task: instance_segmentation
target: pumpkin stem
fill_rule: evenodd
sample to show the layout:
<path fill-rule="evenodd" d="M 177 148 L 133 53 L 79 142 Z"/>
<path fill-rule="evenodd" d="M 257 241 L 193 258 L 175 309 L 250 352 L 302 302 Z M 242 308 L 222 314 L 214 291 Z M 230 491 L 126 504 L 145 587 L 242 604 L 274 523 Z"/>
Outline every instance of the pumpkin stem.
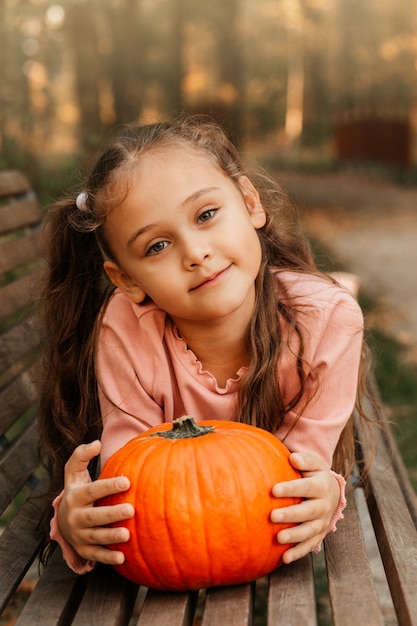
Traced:
<path fill-rule="evenodd" d="M 202 426 L 197 424 L 194 420 L 193 416 L 189 415 L 185 415 L 173 421 L 173 425 L 171 430 L 154 433 L 154 436 L 158 436 L 173 440 L 185 438 L 193 438 L 205 435 L 215 431 L 213 427 L 209 426 Z"/>

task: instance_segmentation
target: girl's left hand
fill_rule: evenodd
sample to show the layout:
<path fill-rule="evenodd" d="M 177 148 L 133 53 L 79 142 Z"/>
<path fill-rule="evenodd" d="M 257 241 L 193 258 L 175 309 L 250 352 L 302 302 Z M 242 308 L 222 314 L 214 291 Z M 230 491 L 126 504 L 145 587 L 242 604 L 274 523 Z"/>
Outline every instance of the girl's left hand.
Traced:
<path fill-rule="evenodd" d="M 276 497 L 299 497 L 304 499 L 301 503 L 278 509 L 274 509 L 271 513 L 271 521 L 275 523 L 296 523 L 296 526 L 282 530 L 276 534 L 280 544 L 296 544 L 284 553 L 283 560 L 287 564 L 304 556 L 318 546 L 325 537 L 332 517 L 337 508 L 340 497 L 340 488 L 337 481 L 322 458 L 316 452 L 304 452 L 300 453 L 292 453 L 289 458 L 292 465 L 301 472 L 303 478 L 275 484 L 271 492 Z"/>

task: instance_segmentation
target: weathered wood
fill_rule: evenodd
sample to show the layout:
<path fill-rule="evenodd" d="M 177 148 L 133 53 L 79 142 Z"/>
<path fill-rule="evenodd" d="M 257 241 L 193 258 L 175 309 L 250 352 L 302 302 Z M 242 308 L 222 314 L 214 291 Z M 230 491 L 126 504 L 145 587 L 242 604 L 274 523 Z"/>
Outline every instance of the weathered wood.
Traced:
<path fill-rule="evenodd" d="M 344 513 L 344 519 L 338 522 L 338 529 L 336 533 L 330 533 L 325 540 L 325 552 L 330 599 L 334 626 L 351 626 L 351 624 L 372 624 L 372 626 L 383 626 L 384 622 L 380 608 L 376 592 L 354 495 L 349 484 L 348 505 Z"/>
<path fill-rule="evenodd" d="M 382 559 L 387 574 L 387 578 L 398 619 L 403 626 L 417 626 L 417 531 L 392 465 L 390 454 L 382 440 L 378 446 L 378 452 L 370 469 L 367 487 L 367 499 L 370 513 Z"/>
<path fill-rule="evenodd" d="M 11 232 L 17 229 L 26 227 L 28 225 L 32 226 L 38 223 L 41 216 L 39 206 L 34 195 L 30 195 L 0 207 L 0 236 Z"/>
<path fill-rule="evenodd" d="M 32 315 L 20 321 L 20 323 L 12 327 L 0 337 L 0 366 L 3 372 L 18 361 L 38 348 L 40 344 L 40 339 L 35 317 Z"/>
<path fill-rule="evenodd" d="M 268 626 L 278 626 L 282 625 L 291 626 L 317 626 L 316 606 L 313 567 L 311 556 L 308 555 L 302 559 L 287 565 L 283 565 L 271 574 L 268 601 Z"/>
<path fill-rule="evenodd" d="M 229 626 L 250 626 L 253 621 L 254 593 L 254 585 L 248 584 L 239 586 L 209 589 L 207 593 L 204 613 L 202 622 L 202 626 L 210 626 L 213 624 L 226 624 Z"/>
<path fill-rule="evenodd" d="M 37 448 L 38 442 L 38 437 L 37 424 L 32 422 L 13 442 L 0 458 L 0 513 L 2 513 L 39 464 L 38 452 Z"/>
<path fill-rule="evenodd" d="M 149 590 L 145 599 L 141 613 L 137 622 L 137 626 L 175 626 L 190 626 L 192 625 L 197 599 L 197 592 L 186 593 L 164 592 Z"/>
<path fill-rule="evenodd" d="M 3 244 L 1 249 L 0 264 L 0 273 L 3 274 L 39 259 L 41 244 L 41 236 L 39 232 L 34 232 L 28 236 L 21 238 L 12 239 Z"/>
<path fill-rule="evenodd" d="M 18 374 L 0 393 L 0 437 L 17 421 L 17 419 L 21 416 L 33 406 L 37 398 L 40 365 L 40 358 L 36 358 L 34 362 L 29 367 Z"/>
<path fill-rule="evenodd" d="M 31 185 L 27 177 L 21 172 L 17 170 L 0 171 L 0 197 L 17 196 L 25 193 L 31 191 Z"/>
<path fill-rule="evenodd" d="M 72 622 L 78 626 L 116 626 L 120 624 L 127 624 L 132 614 L 138 590 L 137 586 L 123 578 L 111 567 L 99 567 L 94 571 L 86 576 L 86 588 L 79 607 Z"/>
<path fill-rule="evenodd" d="M 41 546 L 43 534 L 39 527 L 39 518 L 45 501 L 40 497 L 45 493 L 47 481 L 43 479 L 34 490 L 31 498 L 27 500 L 16 516 L 9 524 L 0 537 L 0 613 L 2 612 L 8 601 L 16 589 L 34 560 Z"/>
<path fill-rule="evenodd" d="M 19 279 L 4 286 L 0 291 L 0 324 L 9 317 L 24 309 L 27 305 L 33 303 L 34 299 L 38 292 L 37 287 L 39 283 L 40 275 L 40 268 L 35 270 Z"/>
<path fill-rule="evenodd" d="M 83 577 L 79 577 L 66 566 L 58 550 L 57 549 L 27 602 L 17 621 L 15 626 L 69 626 L 79 605 L 84 589 L 85 581 Z"/>

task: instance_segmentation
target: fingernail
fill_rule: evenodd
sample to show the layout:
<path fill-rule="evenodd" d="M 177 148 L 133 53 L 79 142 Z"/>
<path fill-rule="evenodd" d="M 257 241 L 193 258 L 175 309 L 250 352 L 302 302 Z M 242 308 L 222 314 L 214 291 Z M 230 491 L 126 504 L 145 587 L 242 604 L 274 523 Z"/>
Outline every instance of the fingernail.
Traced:
<path fill-rule="evenodd" d="M 129 538 L 129 534 L 126 528 L 119 528 L 115 533 L 115 541 L 118 542 L 124 542 L 128 540 Z"/>
<path fill-rule="evenodd" d="M 121 508 L 121 515 L 126 518 L 130 518 L 135 513 L 132 513 L 132 509 L 131 505 L 127 504 L 124 504 Z"/>
<path fill-rule="evenodd" d="M 273 510 L 271 514 L 271 521 L 275 523 L 279 523 L 282 521 L 283 517 L 281 511 L 277 510 Z"/>
<path fill-rule="evenodd" d="M 121 476 L 117 478 L 116 483 L 117 488 L 121 490 L 126 490 L 129 486 L 129 479 L 128 481 L 127 477 Z"/>

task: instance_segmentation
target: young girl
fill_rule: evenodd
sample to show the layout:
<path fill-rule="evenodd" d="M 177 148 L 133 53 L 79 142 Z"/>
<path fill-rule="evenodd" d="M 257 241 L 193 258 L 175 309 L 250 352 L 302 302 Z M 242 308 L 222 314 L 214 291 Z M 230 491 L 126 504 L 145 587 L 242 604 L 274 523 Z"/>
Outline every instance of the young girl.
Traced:
<path fill-rule="evenodd" d="M 59 542 L 69 565 L 77 572 L 88 571 L 96 561 L 112 564 L 123 563 L 123 554 L 105 546 L 129 539 L 127 529 L 106 527 L 109 523 L 134 516 L 132 506 L 94 507 L 95 500 L 129 488 L 127 477 L 95 481 L 94 461 L 99 454 L 101 463 L 139 432 L 187 413 L 199 421 L 211 418 L 242 421 L 274 432 L 291 450 L 291 463 L 302 472 L 302 479 L 273 486 L 275 497 L 296 496 L 304 499 L 299 505 L 271 511 L 271 521 L 298 524 L 277 534 L 278 542 L 295 544 L 284 553 L 287 564 L 318 548 L 327 531 L 334 529 L 345 505 L 344 479 L 338 472 L 348 471 L 352 456 L 350 417 L 355 404 L 362 351 L 363 318 L 355 299 L 345 290 L 317 271 L 310 250 L 286 197 L 273 181 L 261 174 L 249 175 L 222 130 L 215 125 L 187 120 L 182 123 L 127 127 L 101 156 L 79 196 L 55 205 L 48 217 L 48 278 L 44 296 L 44 319 L 49 338 L 40 422 L 43 445 L 51 476 L 55 513 L 51 526 L 51 538 Z"/>

